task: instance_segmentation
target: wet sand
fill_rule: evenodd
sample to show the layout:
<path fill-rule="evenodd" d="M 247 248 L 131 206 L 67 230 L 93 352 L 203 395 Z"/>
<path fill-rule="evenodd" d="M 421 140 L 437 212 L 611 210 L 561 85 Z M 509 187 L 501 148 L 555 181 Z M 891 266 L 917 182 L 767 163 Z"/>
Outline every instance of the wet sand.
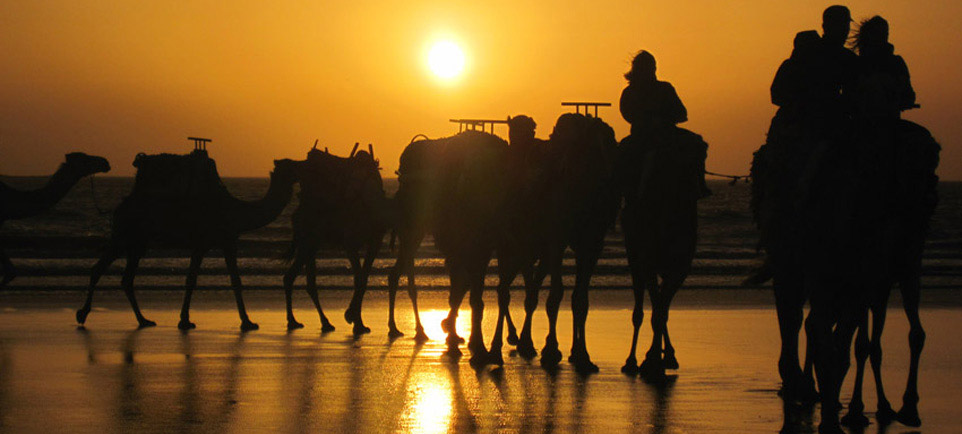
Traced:
<path fill-rule="evenodd" d="M 582 378 L 563 362 L 558 373 L 545 372 L 535 361 L 510 356 L 506 345 L 504 370 L 473 370 L 465 358 L 459 361 L 447 358 L 438 322 L 445 315 L 446 293 L 426 291 L 421 293 L 422 316 L 432 341 L 418 347 L 409 335 L 389 343 L 386 334 L 386 292 L 369 292 L 363 317 L 374 332 L 355 339 L 341 317 L 350 295 L 345 291 L 322 292 L 323 303 L 338 331 L 321 335 L 317 317 L 303 293 L 296 297 L 297 318 L 308 327 L 291 333 L 286 332 L 282 292 L 249 290 L 245 295 L 252 319 L 262 325 L 260 330 L 241 334 L 232 295 L 225 291 L 196 292 L 191 318 L 199 328 L 184 335 L 176 329 L 181 292 L 141 292 L 144 314 L 160 326 L 136 331 L 136 323 L 120 291 L 100 291 L 85 330 L 77 330 L 72 316 L 83 295 L 72 291 L 0 293 L 0 431 L 5 432 L 491 432 L 623 433 L 778 432 L 784 419 L 777 372 L 778 334 L 769 290 L 719 291 L 686 290 L 678 294 L 669 325 L 681 367 L 667 386 L 659 387 L 619 373 L 630 343 L 630 291 L 593 291 L 588 322 L 588 348 L 601 373 Z M 955 290 L 924 291 L 922 319 L 928 333 L 920 378 L 922 428 L 917 431 L 936 433 L 962 431 L 958 402 L 962 401 L 962 347 L 957 335 L 962 325 L 962 292 Z M 907 325 L 898 298 L 894 297 L 884 340 L 884 376 L 890 400 L 899 407 L 908 364 Z M 404 293 L 399 294 L 398 323 L 403 332 L 414 332 L 410 305 Z M 558 323 L 563 353 L 570 344 L 570 316 L 567 297 Z M 486 295 L 486 337 L 490 340 L 496 308 L 493 292 Z M 534 332 L 537 347 L 542 344 L 546 327 L 545 313 L 538 309 Z M 867 432 L 903 433 L 916 430 L 894 424 L 883 430 L 873 421 Z M 875 409 L 875 393 L 870 380 L 865 392 L 867 410 Z M 514 292 L 512 315 L 522 319 L 521 292 Z M 467 337 L 470 315 L 465 306 L 459 319 L 460 330 Z M 817 411 L 809 419 L 798 427 L 804 432 L 817 425 Z M 651 334 L 646 323 L 639 347 L 646 351 Z M 851 390 L 851 375 L 842 395 L 846 404 Z"/>

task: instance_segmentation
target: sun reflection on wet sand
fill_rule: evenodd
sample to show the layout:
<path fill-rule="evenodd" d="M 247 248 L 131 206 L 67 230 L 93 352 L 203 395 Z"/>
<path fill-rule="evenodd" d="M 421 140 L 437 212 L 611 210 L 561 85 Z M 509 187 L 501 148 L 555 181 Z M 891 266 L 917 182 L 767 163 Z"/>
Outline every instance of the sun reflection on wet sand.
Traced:
<path fill-rule="evenodd" d="M 399 422 L 400 432 L 423 434 L 445 433 L 449 429 L 452 412 L 452 393 L 450 389 L 450 382 L 444 377 L 430 373 L 421 373 L 413 378 L 408 387 L 406 400 L 408 404 Z"/>
<path fill-rule="evenodd" d="M 439 322 L 448 314 L 446 293 L 424 293 L 424 322 L 432 339 L 422 345 L 409 335 L 391 341 L 377 323 L 387 317 L 386 299 L 375 294 L 364 308 L 373 333 L 355 338 L 346 326 L 322 335 L 315 318 L 314 330 L 285 331 L 283 298 L 268 292 L 249 296 L 263 329 L 248 333 L 237 332 L 237 315 L 228 293 L 201 294 L 196 315 L 199 329 L 183 334 L 176 329 L 179 299 L 147 293 L 144 302 L 160 326 L 136 332 L 123 294 L 104 293 L 102 309 L 84 331 L 76 331 L 71 323 L 73 296 L 38 307 L 35 294 L 23 302 L 0 293 L 0 302 L 17 309 L 0 313 L 0 432 L 90 432 L 304 432 L 427 433 L 460 432 L 573 433 L 776 432 L 786 417 L 805 430 L 818 421 L 809 414 L 785 414 L 776 393 L 778 336 L 774 312 L 763 299 L 742 307 L 704 309 L 750 293 L 698 295 L 683 291 L 672 315 L 672 335 L 682 367 L 675 382 L 660 388 L 620 373 L 631 332 L 627 306 L 632 294 L 598 291 L 594 296 L 588 327 L 589 349 L 601 372 L 588 377 L 577 376 L 564 362 L 557 372 L 547 372 L 535 361 L 511 356 L 507 345 L 504 370 L 470 368 L 467 359 L 443 354 L 447 348 Z M 962 325 L 961 303 L 938 309 L 922 309 L 931 342 L 920 377 L 926 432 L 958 432 L 957 408 L 962 381 L 957 367 L 962 361 L 950 331 Z M 894 314 L 884 339 L 887 350 L 883 373 L 886 383 L 899 390 L 907 366 L 906 321 Z M 350 293 L 324 294 L 333 310 L 348 304 Z M 403 330 L 414 330 L 411 311 L 399 310 L 398 325 Z M 537 346 L 547 330 L 540 310 L 533 328 Z M 466 336 L 470 331 L 468 308 L 459 315 L 459 332 Z M 493 328 L 494 309 L 489 309 L 482 326 L 489 334 Z M 570 314 L 562 311 L 559 328 L 570 323 Z M 567 332 L 560 335 L 563 352 L 570 344 Z M 843 393 L 843 402 L 849 398 L 850 382 Z M 496 306 L 493 291 L 488 306 Z"/>

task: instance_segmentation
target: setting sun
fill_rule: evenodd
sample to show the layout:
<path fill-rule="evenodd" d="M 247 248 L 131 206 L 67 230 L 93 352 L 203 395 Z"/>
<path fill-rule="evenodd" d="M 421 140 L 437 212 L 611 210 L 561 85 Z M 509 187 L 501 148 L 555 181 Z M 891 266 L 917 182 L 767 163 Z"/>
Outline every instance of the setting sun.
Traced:
<path fill-rule="evenodd" d="M 449 41 L 439 41 L 432 45 L 428 55 L 428 65 L 431 71 L 438 77 L 445 80 L 450 80 L 456 78 L 463 72 L 465 64 L 465 55 L 461 48 L 453 42 Z"/>

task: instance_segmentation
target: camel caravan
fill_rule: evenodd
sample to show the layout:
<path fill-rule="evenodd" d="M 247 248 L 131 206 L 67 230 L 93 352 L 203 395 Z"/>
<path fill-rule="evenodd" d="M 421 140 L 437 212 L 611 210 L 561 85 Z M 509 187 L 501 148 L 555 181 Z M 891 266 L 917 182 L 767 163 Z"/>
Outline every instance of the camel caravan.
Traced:
<path fill-rule="evenodd" d="M 414 340 L 428 340 L 418 310 L 415 259 L 422 242 L 429 234 L 443 257 L 450 282 L 449 313 L 442 323 L 449 355 L 460 356 L 462 342 L 456 320 L 466 295 L 471 309 L 471 326 L 466 345 L 472 366 L 503 365 L 504 340 L 526 359 L 538 357 L 531 326 L 544 280 L 550 276 L 546 310 L 549 326 L 539 358 L 544 369 L 556 369 L 563 358 L 557 338 L 558 316 L 565 289 L 562 262 L 568 249 L 575 255 L 575 284 L 571 293 L 572 343 L 567 360 L 579 374 L 597 372 L 585 342 L 590 282 L 607 234 L 620 218 L 634 294 L 632 342 L 622 372 L 658 381 L 679 365 L 668 331 L 670 303 L 690 272 L 696 249 L 698 200 L 711 194 L 704 181 L 708 145 L 701 136 L 677 125 L 687 120 L 687 111 L 672 84 L 657 79 L 655 57 L 644 50 L 633 58 L 619 106 L 632 132 L 619 142 L 612 128 L 596 114 L 601 103 L 572 103 L 586 110 L 560 115 L 546 141 L 535 137 L 536 122 L 524 114 L 507 119 L 509 140 L 475 127 L 438 140 L 416 135 L 400 155 L 397 194 L 387 198 L 373 145 L 358 151 L 359 144 L 344 158 L 313 146 L 304 160 L 275 159 L 266 196 L 254 201 L 236 199 L 223 186 L 204 139 L 195 138 L 195 151 L 186 155 L 137 155 L 135 186 L 114 212 L 109 242 L 92 270 L 85 302 L 75 315 L 79 325 L 87 321 L 98 281 L 115 258 L 126 257 L 122 286 L 140 327 L 156 325 L 140 312 L 132 283 L 148 247 L 166 246 L 188 249 L 190 257 L 179 329 L 193 329 L 188 310 L 202 260 L 211 249 L 222 249 L 243 330 L 258 329 L 246 312 L 237 260 L 238 236 L 266 225 L 278 217 L 299 187 L 299 203 L 292 216 L 292 236 L 283 280 L 288 330 L 303 328 L 291 311 L 294 281 L 302 272 L 323 331 L 335 330 L 322 307 L 316 281 L 316 256 L 322 248 L 343 250 L 353 274 L 353 295 L 343 317 L 357 335 L 371 332 L 362 319 L 363 301 L 374 262 L 388 237 L 395 260 L 388 273 L 388 335 L 392 340 L 404 335 L 395 322 L 396 295 L 403 275 L 414 312 Z M 772 281 L 782 345 L 778 365 L 785 402 L 808 404 L 821 401 L 821 432 L 840 432 L 842 424 L 860 428 L 867 424 L 861 396 L 865 361 L 870 358 L 878 395 L 877 419 L 919 426 L 917 376 L 925 334 L 919 319 L 920 274 L 925 237 L 937 200 L 939 145 L 924 127 L 900 118 L 902 111 L 917 107 L 905 63 L 888 42 L 888 24 L 879 16 L 861 23 L 853 52 L 845 47 L 851 19 L 848 8 L 833 5 L 823 14 L 823 33 L 799 32 L 790 58 L 780 66 L 771 88 L 772 101 L 780 108 L 752 162 L 752 207 L 766 261 L 747 282 Z M 29 217 L 52 207 L 81 177 L 110 170 L 105 159 L 73 152 L 44 188 L 20 192 L 0 183 L 0 221 Z M 901 410 L 895 412 L 883 392 L 881 339 L 890 289 L 898 283 L 909 324 L 910 370 Z M 483 330 L 485 276 L 491 259 L 498 258 L 497 322 L 490 346 L 485 344 Z M 856 389 L 844 418 L 838 418 L 841 383 L 847 373 L 853 337 L 856 357 Z M 646 290 L 651 301 L 652 342 L 640 365 L 636 356 Z M 524 282 L 524 318 L 519 329 L 510 316 L 511 286 L 519 274 Z M 5 285 L 17 274 L 9 259 L 0 251 Z M 805 362 L 802 366 L 798 349 L 803 322 L 807 338 Z"/>

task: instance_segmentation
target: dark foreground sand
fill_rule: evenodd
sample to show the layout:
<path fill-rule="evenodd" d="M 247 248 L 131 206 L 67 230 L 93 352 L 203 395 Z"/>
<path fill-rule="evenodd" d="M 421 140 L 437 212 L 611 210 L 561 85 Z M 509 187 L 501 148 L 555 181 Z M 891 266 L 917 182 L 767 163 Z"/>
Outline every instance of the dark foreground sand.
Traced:
<path fill-rule="evenodd" d="M 160 326 L 140 331 L 119 291 L 101 291 L 84 332 L 75 328 L 73 312 L 83 297 L 77 292 L 0 293 L 0 431 L 7 432 L 455 432 L 653 432 L 676 433 L 727 432 L 778 432 L 784 419 L 776 368 L 778 337 L 769 291 L 750 291 L 685 291 L 678 295 L 669 326 L 682 368 L 666 387 L 656 387 L 618 372 L 628 351 L 630 291 L 594 291 L 588 327 L 588 348 L 602 373 L 583 378 L 564 365 L 555 375 L 546 372 L 535 362 L 507 355 L 504 371 L 474 371 L 466 361 L 447 360 L 438 323 L 445 312 L 445 293 L 422 292 L 422 313 L 432 340 L 419 348 L 408 335 L 391 343 L 386 336 L 386 293 L 370 292 L 364 318 L 374 332 L 354 340 L 340 316 L 350 295 L 346 292 L 323 292 L 324 304 L 339 330 L 324 335 L 306 297 L 298 293 L 297 316 L 308 328 L 286 333 L 281 292 L 247 291 L 251 317 L 261 325 L 261 331 L 240 333 L 230 292 L 211 291 L 196 293 L 192 318 L 199 328 L 185 335 L 176 330 L 180 293 L 152 292 L 140 296 L 145 314 Z M 962 339 L 962 291 L 932 290 L 925 292 L 922 318 L 928 334 L 920 378 L 922 433 L 962 432 Z M 896 297 L 885 337 L 884 375 L 890 400 L 899 406 L 908 362 L 907 325 Z M 564 353 L 571 341 L 567 298 L 558 324 Z M 399 295 L 399 327 L 412 332 L 412 317 L 406 295 Z M 538 310 L 535 326 L 536 344 L 540 347 L 547 326 L 543 311 Z M 867 432 L 903 433 L 915 430 L 895 424 L 883 429 L 873 421 Z M 491 337 L 496 303 L 490 293 L 485 332 Z M 514 293 L 513 314 L 520 320 L 522 293 Z M 798 428 L 811 431 L 817 422 L 817 411 Z M 866 391 L 868 410 L 876 408 L 871 381 Z M 466 337 L 469 317 L 466 305 L 459 322 Z M 640 347 L 645 350 L 651 335 L 646 323 Z M 842 396 L 847 404 L 851 379 Z"/>

